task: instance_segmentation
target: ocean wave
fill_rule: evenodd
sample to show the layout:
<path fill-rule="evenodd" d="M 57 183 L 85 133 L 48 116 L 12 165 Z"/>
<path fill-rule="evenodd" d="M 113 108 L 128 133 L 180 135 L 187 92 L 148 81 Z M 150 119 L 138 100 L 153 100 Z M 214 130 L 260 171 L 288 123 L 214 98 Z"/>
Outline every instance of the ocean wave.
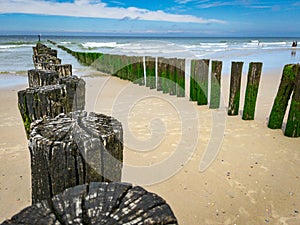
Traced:
<path fill-rule="evenodd" d="M 0 47 L 0 49 L 8 49 L 19 48 L 28 47 L 32 47 L 36 45 L 32 44 L 16 44 L 18 45 L 12 44 L 1 44 Z"/>
<path fill-rule="evenodd" d="M 117 47 L 118 44 L 115 42 L 84 42 L 86 43 L 82 43 L 81 46 L 88 49 L 95 48 L 113 48 Z"/>

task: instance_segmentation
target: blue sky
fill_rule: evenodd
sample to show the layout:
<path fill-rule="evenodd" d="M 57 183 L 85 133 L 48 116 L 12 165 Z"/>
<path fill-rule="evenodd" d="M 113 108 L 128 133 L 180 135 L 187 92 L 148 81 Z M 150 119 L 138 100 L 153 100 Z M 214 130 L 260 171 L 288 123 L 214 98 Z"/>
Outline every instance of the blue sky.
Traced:
<path fill-rule="evenodd" d="M 25 34 L 38 33 L 47 34 L 64 33 L 93 34 L 144 35 L 149 36 L 153 35 L 182 36 L 274 36 L 300 37 L 300 1 L 280 0 L 235 0 L 231 1 L 203 0 L 143 0 L 135 1 L 131 0 L 127 1 L 121 0 L 0 0 L 0 34 Z"/>

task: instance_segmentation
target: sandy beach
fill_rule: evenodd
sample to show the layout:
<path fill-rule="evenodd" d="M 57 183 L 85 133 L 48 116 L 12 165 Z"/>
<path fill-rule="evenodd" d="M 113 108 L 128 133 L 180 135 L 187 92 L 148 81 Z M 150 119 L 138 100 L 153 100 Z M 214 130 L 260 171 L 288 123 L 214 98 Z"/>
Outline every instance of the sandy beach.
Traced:
<path fill-rule="evenodd" d="M 102 76 L 85 77 L 87 91 L 86 102 L 86 110 L 111 115 L 122 122 L 125 134 L 124 139 L 124 160 L 123 181 L 141 185 L 150 191 L 162 196 L 171 206 L 180 224 L 228 225 L 233 224 L 249 225 L 258 224 L 272 224 L 295 225 L 300 223 L 300 154 L 299 150 L 300 138 L 286 138 L 281 130 L 269 130 L 266 124 L 280 80 L 282 71 L 279 69 L 271 72 L 263 72 L 257 102 L 256 119 L 252 121 L 243 121 L 240 116 L 228 117 L 225 109 L 228 103 L 229 75 L 222 75 L 223 108 L 214 111 L 205 106 L 198 106 L 185 98 L 176 98 L 114 77 Z M 25 133 L 17 105 L 17 91 L 25 88 L 25 85 L 0 90 L 0 101 L 2 105 L 0 112 L 0 222 L 9 218 L 31 203 L 30 188 L 30 158 Z M 211 144 L 219 145 L 217 157 L 205 171 L 200 171 L 200 163 L 206 151 Z M 246 74 L 243 74 L 242 93 L 245 92 Z M 241 94 L 241 107 L 245 95 Z M 216 115 L 221 120 L 214 120 Z"/>

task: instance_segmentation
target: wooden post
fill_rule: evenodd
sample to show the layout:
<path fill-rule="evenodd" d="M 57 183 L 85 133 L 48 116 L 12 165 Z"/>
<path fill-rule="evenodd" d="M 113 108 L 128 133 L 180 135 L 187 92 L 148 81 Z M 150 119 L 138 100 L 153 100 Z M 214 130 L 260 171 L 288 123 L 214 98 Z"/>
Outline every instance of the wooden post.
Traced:
<path fill-rule="evenodd" d="M 259 62 L 251 62 L 249 66 L 249 69 L 247 83 L 245 98 L 244 104 L 243 115 L 242 119 L 245 120 L 254 120 L 256 104 L 257 97 L 259 86 L 262 69 L 263 64 Z"/>
<path fill-rule="evenodd" d="M 57 64 L 61 64 L 61 59 L 55 57 L 50 55 L 44 54 L 40 54 L 38 55 L 34 55 L 33 58 L 34 67 L 37 69 L 41 69 L 42 67 L 41 63 L 46 63 Z"/>
<path fill-rule="evenodd" d="M 242 70 L 243 66 L 243 62 L 232 62 L 231 71 L 230 90 L 229 101 L 228 110 L 228 114 L 229 116 L 238 115 L 239 111 L 240 94 L 241 82 Z"/>
<path fill-rule="evenodd" d="M 298 65 L 295 65 L 297 69 L 296 70 L 295 84 L 294 87 L 293 96 L 291 102 L 289 114 L 287 121 L 285 132 L 285 136 L 292 137 L 300 137 L 300 64 L 296 64 Z"/>
<path fill-rule="evenodd" d="M 42 70 L 32 69 L 34 70 L 28 70 L 28 79 L 29 87 L 36 87 L 49 85 L 53 85 L 58 83 L 59 75 L 56 71 Z"/>
<path fill-rule="evenodd" d="M 92 113 L 88 114 L 83 111 L 78 111 L 67 114 L 61 114 L 54 118 L 46 118 L 35 121 L 32 125 L 32 132 L 30 133 L 29 148 L 31 155 L 32 187 L 32 202 L 35 203 L 48 199 L 70 187 L 91 182 L 121 181 L 121 177 L 123 157 L 123 132 L 121 123 L 111 117 L 100 114 Z"/>
<path fill-rule="evenodd" d="M 177 59 L 177 64 L 176 68 L 177 72 L 177 76 L 176 89 L 177 97 L 185 97 L 185 59 Z"/>
<path fill-rule="evenodd" d="M 209 65 L 209 60 L 207 59 L 203 59 L 201 60 L 192 60 L 191 63 L 191 68 L 190 89 L 190 100 L 193 101 L 197 101 L 198 106 L 199 105 L 207 105 L 208 103 L 208 77 L 209 69 L 208 71 Z"/>
<path fill-rule="evenodd" d="M 145 56 L 146 68 L 146 87 L 150 87 L 150 89 L 155 89 L 156 87 L 156 83 L 155 66 L 155 58 L 147 56 L 146 58 Z"/>
<path fill-rule="evenodd" d="M 161 63 L 162 65 L 161 71 L 162 81 L 162 93 L 164 94 L 168 94 L 170 91 L 171 80 L 170 80 L 172 75 L 173 75 L 172 69 L 172 65 L 170 65 L 171 59 L 168 59 L 164 58 Z"/>
<path fill-rule="evenodd" d="M 168 59 L 168 63 L 167 78 L 168 78 L 167 81 L 166 86 L 167 84 L 167 90 L 169 90 L 169 94 L 172 95 L 177 95 L 177 81 L 179 69 L 177 68 L 178 64 L 178 62 L 176 58 L 171 58 L 173 59 Z"/>
<path fill-rule="evenodd" d="M 196 60 L 191 60 L 191 64 L 190 77 L 190 99 L 188 100 L 193 101 L 197 101 L 196 85 L 195 78 Z"/>
<path fill-rule="evenodd" d="M 42 66 L 42 70 L 49 70 L 56 71 L 58 73 L 59 77 L 71 76 L 72 74 L 72 65 L 70 64 L 65 64 L 63 65 L 59 64 L 43 63 L 40 65 Z"/>
<path fill-rule="evenodd" d="M 31 132 L 30 125 L 31 123 L 36 120 L 43 117 L 48 116 L 53 118 L 61 113 L 67 113 L 71 111 L 83 110 L 85 106 L 85 82 L 81 78 L 77 78 L 76 76 L 62 78 L 58 82 L 61 84 L 43 86 L 39 87 L 30 88 L 18 92 L 18 104 L 19 108 L 23 121 L 27 135 Z"/>
<path fill-rule="evenodd" d="M 158 70 L 157 79 L 157 91 L 162 91 L 163 89 L 163 83 L 162 81 L 166 71 L 165 72 L 164 59 L 163 57 L 158 57 L 158 63 L 157 67 L 158 65 L 157 72 Z"/>
<path fill-rule="evenodd" d="M 210 102 L 210 106 L 208 106 L 212 109 L 216 109 L 220 107 L 220 102 L 221 84 L 221 79 L 222 65 L 222 61 L 212 61 L 211 81 L 211 89 Z"/>
<path fill-rule="evenodd" d="M 298 68 L 297 66 L 293 64 L 288 64 L 290 65 L 285 65 L 284 69 L 283 69 L 281 81 L 280 85 L 278 89 L 277 95 L 274 101 L 271 113 L 269 119 L 268 123 L 268 127 L 272 129 L 281 129 L 282 127 L 283 120 L 285 115 L 289 100 L 292 94 L 294 88 L 294 84 L 295 78 Z"/>
<path fill-rule="evenodd" d="M 51 199 L 45 200 L 40 203 L 30 206 L 24 209 L 10 220 L 4 221 L 3 225 L 40 224 L 47 224 L 51 225 L 58 224 L 87 224 L 91 225 L 108 224 L 156 224 L 165 225 L 169 224 L 178 225 L 177 220 L 169 205 L 159 196 L 153 193 L 148 192 L 140 186 L 133 186 L 127 183 L 105 183 L 95 182 L 93 183 L 80 185 L 66 190 L 62 193 L 55 196 Z"/>

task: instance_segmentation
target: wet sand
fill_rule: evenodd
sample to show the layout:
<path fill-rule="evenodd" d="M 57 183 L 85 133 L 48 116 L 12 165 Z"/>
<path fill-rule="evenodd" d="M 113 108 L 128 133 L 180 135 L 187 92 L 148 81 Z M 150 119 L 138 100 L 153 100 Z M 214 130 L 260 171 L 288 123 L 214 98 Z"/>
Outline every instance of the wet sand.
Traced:
<path fill-rule="evenodd" d="M 300 224 L 300 166 L 300 138 L 286 138 L 282 131 L 268 129 L 266 124 L 280 80 L 281 70 L 270 73 L 263 73 L 257 102 L 256 119 L 252 121 L 242 121 L 241 116 L 227 117 L 225 109 L 228 103 L 229 76 L 222 76 L 223 109 L 211 110 L 206 106 L 198 106 L 184 98 L 177 98 L 112 77 L 85 77 L 87 90 L 87 110 L 108 114 L 113 116 L 122 122 L 124 131 L 124 160 L 123 181 L 143 186 L 148 190 L 159 194 L 170 204 L 180 224 L 295 224 Z M 0 222 L 12 216 L 30 203 L 30 160 L 25 133 L 17 107 L 16 91 L 25 87 L 15 87 L 1 91 L 0 125 L 1 129 L 0 142 Z M 208 148 L 218 154 L 206 170 L 200 172 L 200 163 Z M 242 94 L 245 90 L 246 74 L 243 73 Z"/>

